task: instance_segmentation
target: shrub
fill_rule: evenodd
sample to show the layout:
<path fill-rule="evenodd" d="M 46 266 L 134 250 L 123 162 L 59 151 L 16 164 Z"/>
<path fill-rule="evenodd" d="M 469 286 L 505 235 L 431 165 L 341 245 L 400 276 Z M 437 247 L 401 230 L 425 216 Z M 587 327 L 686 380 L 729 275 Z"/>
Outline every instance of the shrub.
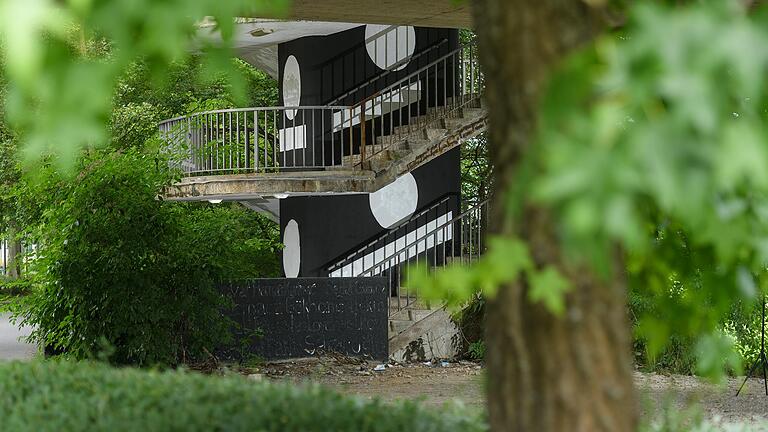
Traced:
<path fill-rule="evenodd" d="M 128 148 L 124 153 L 111 153 L 100 159 L 86 161 L 76 181 L 61 181 L 61 189 L 45 211 L 38 238 L 40 256 L 32 263 L 41 287 L 24 302 L 19 311 L 24 323 L 33 327 L 32 340 L 76 358 L 106 356 L 112 363 L 145 365 L 162 364 L 172 365 L 198 358 L 229 338 L 229 321 L 219 313 L 224 300 L 215 287 L 219 281 L 231 276 L 250 277 L 272 276 L 277 266 L 275 235 L 254 224 L 261 216 L 227 207 L 211 209 L 209 205 L 164 203 L 157 197 L 172 178 L 165 162 Z"/>
<path fill-rule="evenodd" d="M 477 341 L 470 343 L 468 350 L 468 356 L 473 360 L 484 360 L 486 353 L 486 346 L 483 340 L 477 340 Z"/>
<path fill-rule="evenodd" d="M 61 362 L 0 363 L 0 416 L 3 430 L 26 431 L 170 431 L 378 431 L 471 432 L 487 430 L 482 420 L 460 408 L 429 410 L 409 401 L 388 406 L 379 401 L 366 402 L 315 386 L 298 387 L 267 382 L 252 382 L 238 376 L 216 377 L 174 371 L 158 372 L 127 368 L 115 369 L 99 364 Z"/>
<path fill-rule="evenodd" d="M 460 330 L 461 334 L 461 352 L 469 358 L 473 360 L 483 360 L 485 356 L 484 329 L 485 313 L 485 297 L 478 293 L 465 305 L 451 316 Z"/>
<path fill-rule="evenodd" d="M 0 275 L 0 298 L 7 296 L 23 296 L 31 293 L 34 285 L 33 281 L 29 278 L 13 279 Z"/>
<path fill-rule="evenodd" d="M 115 149 L 141 148 L 158 132 L 157 123 L 162 120 L 162 115 L 157 108 L 147 102 L 137 104 L 132 103 L 115 107 L 112 113 L 112 117 L 110 123 L 110 134 L 112 138 L 111 144 Z"/>

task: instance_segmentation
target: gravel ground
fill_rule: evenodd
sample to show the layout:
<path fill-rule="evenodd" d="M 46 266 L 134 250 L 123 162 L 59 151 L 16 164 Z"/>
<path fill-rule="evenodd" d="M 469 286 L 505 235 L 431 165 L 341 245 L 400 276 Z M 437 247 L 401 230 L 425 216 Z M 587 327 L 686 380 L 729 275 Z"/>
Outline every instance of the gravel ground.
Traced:
<path fill-rule="evenodd" d="M 257 379 L 287 380 L 297 382 L 308 381 L 320 383 L 346 393 L 368 398 L 378 397 L 387 401 L 399 399 L 419 399 L 430 405 L 440 405 L 449 401 L 459 401 L 468 406 L 484 410 L 485 404 L 483 390 L 484 370 L 482 365 L 464 361 L 447 363 L 445 368 L 438 364 L 388 364 L 383 371 L 375 371 L 376 363 L 341 357 L 330 356 L 325 358 L 272 363 L 244 373 L 251 373 Z M 751 378 L 740 395 L 736 398 L 735 394 L 743 378 L 729 378 L 724 385 L 716 386 L 694 377 L 635 372 L 634 377 L 641 399 L 643 418 L 656 417 L 666 408 L 679 413 L 693 405 L 704 418 L 719 426 L 737 423 L 750 425 L 753 430 L 768 430 L 768 400 L 762 379 Z M 7 314 L 0 313 L 0 360 L 19 359 L 31 359 L 35 354 L 35 347 L 19 341 L 18 337 L 28 335 L 28 329 L 19 329 L 9 322 Z"/>
<path fill-rule="evenodd" d="M 444 367 L 436 364 L 429 366 L 423 364 L 389 365 L 382 371 L 373 370 L 376 364 L 341 358 L 326 358 L 319 360 L 304 360 L 268 364 L 260 368 L 253 377 L 298 382 L 308 381 L 320 383 L 347 393 L 367 398 L 377 397 L 389 401 L 400 399 L 420 399 L 428 405 L 440 405 L 449 401 L 459 401 L 468 406 L 484 409 L 485 405 L 483 390 L 484 370 L 482 365 L 470 362 L 453 362 Z M 762 379 L 751 378 L 738 398 L 735 394 L 743 378 L 730 378 L 723 386 L 716 386 L 694 377 L 635 372 L 634 379 L 640 395 L 643 419 L 656 418 L 666 409 L 671 410 L 679 415 L 685 411 L 698 414 L 720 429 L 737 424 L 748 424 L 751 430 L 768 430 L 768 401 Z"/>
<path fill-rule="evenodd" d="M 635 372 L 635 384 L 640 390 L 644 412 L 659 412 L 665 405 L 679 411 L 687 408 L 695 404 L 696 408 L 705 419 L 716 424 L 744 423 L 762 430 L 768 430 L 768 399 L 762 379 L 750 378 L 739 396 L 735 395 L 744 378 L 729 378 L 724 384 L 716 386 L 696 377 L 676 375 L 664 375 Z"/>

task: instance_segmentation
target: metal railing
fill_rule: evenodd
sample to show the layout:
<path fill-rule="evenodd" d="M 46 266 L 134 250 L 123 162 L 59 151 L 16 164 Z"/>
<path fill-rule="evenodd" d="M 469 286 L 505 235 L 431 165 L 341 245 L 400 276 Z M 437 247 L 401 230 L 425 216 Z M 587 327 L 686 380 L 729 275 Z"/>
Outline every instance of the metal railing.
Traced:
<path fill-rule="evenodd" d="M 462 108 L 477 105 L 483 86 L 483 76 L 478 66 L 476 46 L 471 42 L 420 68 L 354 106 L 298 106 L 239 108 L 195 113 L 161 122 L 159 126 L 161 136 L 180 157 L 173 163 L 189 176 L 276 172 L 290 170 L 310 170 L 334 167 L 365 168 L 367 159 L 404 141 L 418 137 L 417 133 L 436 125 L 440 121 L 457 116 Z"/>
<path fill-rule="evenodd" d="M 474 42 L 465 45 L 441 57 L 372 95 L 352 107 L 352 123 L 361 125 L 361 135 L 362 141 L 359 150 L 360 157 L 356 164 L 362 166 L 368 158 L 400 143 L 429 127 L 438 127 L 438 121 L 456 116 L 460 109 L 471 106 L 477 106 L 484 86 L 484 77 L 480 69 L 476 46 Z"/>
<path fill-rule="evenodd" d="M 419 272 L 431 273 L 433 269 L 451 263 L 468 264 L 478 260 L 487 248 L 485 236 L 488 225 L 489 198 L 454 217 L 448 215 L 429 221 L 417 230 L 400 234 L 385 245 L 374 251 L 365 250 L 345 259 L 343 265 L 336 264 L 329 269 L 329 277 L 362 277 L 383 276 L 388 278 L 390 290 L 389 303 L 390 317 L 404 309 L 425 306 L 419 301 L 418 288 L 412 288 L 409 283 L 414 271 Z"/>
<path fill-rule="evenodd" d="M 378 82 L 391 75 L 392 73 L 399 72 L 398 68 L 406 64 L 414 62 L 440 48 L 444 45 L 448 43 L 448 39 L 442 39 L 435 44 L 417 53 L 410 57 L 407 57 L 393 64 L 391 68 L 355 86 L 329 102 L 329 105 L 341 105 L 345 99 L 355 94 L 363 91 L 368 87 Z M 369 43 L 367 39 L 365 43 Z"/>
<path fill-rule="evenodd" d="M 175 163 L 188 175 L 240 174 L 252 172 L 269 173 L 293 168 L 314 169 L 343 166 L 345 160 L 343 156 L 352 154 L 355 143 L 360 143 L 359 128 L 353 128 L 350 107 L 338 106 L 297 106 L 289 107 L 237 108 L 196 113 L 164 121 L 159 125 L 161 137 L 183 156 Z"/>
<path fill-rule="evenodd" d="M 330 274 L 338 273 L 337 270 L 344 269 L 344 273 L 350 273 L 352 268 L 361 265 L 361 257 L 364 262 L 365 257 L 370 257 L 377 250 L 388 245 L 395 244 L 409 229 L 413 230 L 420 225 L 425 225 L 431 220 L 435 220 L 446 215 L 453 215 L 453 210 L 457 207 L 458 199 L 455 195 L 448 195 L 438 200 L 433 204 L 421 211 L 416 213 L 406 220 L 390 228 L 383 234 L 370 241 L 366 242 L 361 246 L 356 247 L 351 253 L 344 254 L 343 258 L 334 261 L 334 264 L 328 267 L 327 270 Z"/>

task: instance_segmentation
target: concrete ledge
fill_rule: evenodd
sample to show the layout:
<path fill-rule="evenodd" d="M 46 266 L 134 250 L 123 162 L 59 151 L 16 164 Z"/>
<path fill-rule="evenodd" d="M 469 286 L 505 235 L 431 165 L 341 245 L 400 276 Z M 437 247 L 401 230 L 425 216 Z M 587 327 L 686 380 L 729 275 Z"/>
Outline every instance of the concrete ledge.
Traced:
<path fill-rule="evenodd" d="M 311 171 L 307 172 L 275 173 L 264 174 L 256 173 L 230 175 L 189 177 L 167 189 L 163 199 L 180 201 L 191 200 L 217 199 L 230 200 L 245 200 L 289 193 L 293 195 L 318 195 L 328 193 L 366 193 L 375 191 L 375 174 L 370 171 Z"/>

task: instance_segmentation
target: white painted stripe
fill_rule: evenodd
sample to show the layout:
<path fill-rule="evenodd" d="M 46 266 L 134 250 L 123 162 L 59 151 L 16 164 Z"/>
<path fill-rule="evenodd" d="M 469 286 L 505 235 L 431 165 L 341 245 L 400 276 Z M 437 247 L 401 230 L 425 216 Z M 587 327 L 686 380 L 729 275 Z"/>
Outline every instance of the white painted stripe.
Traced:
<path fill-rule="evenodd" d="M 419 81 L 408 85 L 410 86 L 400 88 L 374 98 L 374 104 L 366 107 L 366 118 L 377 117 L 407 106 L 406 104 L 410 104 L 418 102 L 421 97 L 421 82 Z M 348 110 L 344 112 L 339 111 L 333 114 L 333 131 L 336 132 L 343 129 L 360 124 L 360 120 L 361 106 L 352 110 L 351 115 Z M 350 115 L 352 118 L 350 122 Z"/>
<path fill-rule="evenodd" d="M 306 147 L 306 125 L 300 125 L 298 126 L 286 128 L 279 131 L 280 149 L 281 152 L 291 150 L 302 149 Z"/>
<path fill-rule="evenodd" d="M 378 266 L 371 274 L 377 274 L 387 269 L 393 264 L 402 263 L 436 246 L 452 240 L 453 230 L 453 224 L 446 226 L 438 231 L 433 233 L 436 228 L 450 221 L 453 217 L 453 212 L 449 212 L 409 232 L 405 235 L 387 244 L 331 273 L 329 277 L 356 277 L 371 270 L 374 266 Z M 411 246 L 406 250 L 407 244 Z M 431 234 L 426 238 L 427 233 Z"/>

